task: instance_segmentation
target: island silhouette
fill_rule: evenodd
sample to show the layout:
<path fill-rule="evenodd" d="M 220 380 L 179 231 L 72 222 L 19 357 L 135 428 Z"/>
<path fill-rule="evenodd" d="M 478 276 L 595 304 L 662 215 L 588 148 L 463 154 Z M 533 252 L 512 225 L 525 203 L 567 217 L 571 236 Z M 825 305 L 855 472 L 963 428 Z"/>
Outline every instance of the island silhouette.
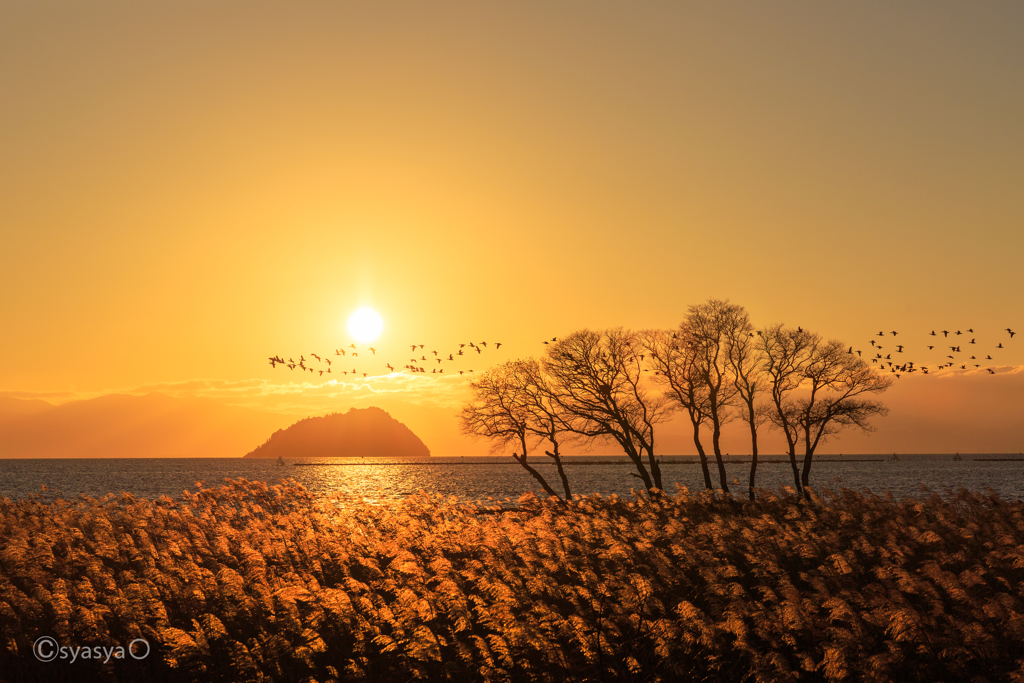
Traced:
<path fill-rule="evenodd" d="M 368 407 L 364 408 L 351 408 L 347 413 L 334 413 L 322 416 L 305 418 L 287 428 L 275 431 L 266 442 L 245 456 L 249 458 L 369 457 L 430 457 L 430 451 L 420 438 L 410 429 L 381 408 Z"/>

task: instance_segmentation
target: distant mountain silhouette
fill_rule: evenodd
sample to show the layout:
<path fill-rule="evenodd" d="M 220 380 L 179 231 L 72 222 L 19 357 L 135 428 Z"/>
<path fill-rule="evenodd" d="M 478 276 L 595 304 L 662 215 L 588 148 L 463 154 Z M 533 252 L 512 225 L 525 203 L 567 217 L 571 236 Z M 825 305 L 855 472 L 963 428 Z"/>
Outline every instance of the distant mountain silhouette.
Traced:
<path fill-rule="evenodd" d="M 286 429 L 275 432 L 267 442 L 245 456 L 253 458 L 302 457 L 427 457 L 431 454 L 424 442 L 405 425 L 380 408 L 369 407 L 364 409 L 352 408 L 346 413 L 335 413 L 323 416 L 303 419 Z"/>
<path fill-rule="evenodd" d="M 56 406 L 40 401 L 5 398 L 0 403 L 0 458 L 148 457 L 238 457 L 248 451 L 271 431 L 289 423 L 294 417 L 226 405 L 204 398 L 176 398 L 160 393 L 141 395 L 110 394 L 87 400 L 73 401 Z"/>
<path fill-rule="evenodd" d="M 57 407 L 45 401 L 37 399 L 21 399 L 10 397 L 0 396 L 0 423 L 15 421 L 29 415 L 33 415 L 49 411 Z"/>

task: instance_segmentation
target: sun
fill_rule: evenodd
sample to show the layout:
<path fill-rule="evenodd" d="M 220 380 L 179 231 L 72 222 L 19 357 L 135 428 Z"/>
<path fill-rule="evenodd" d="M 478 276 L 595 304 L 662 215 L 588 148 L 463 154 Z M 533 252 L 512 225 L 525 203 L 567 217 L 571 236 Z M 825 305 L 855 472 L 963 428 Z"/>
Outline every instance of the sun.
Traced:
<path fill-rule="evenodd" d="M 371 342 L 378 338 L 383 330 L 384 325 L 382 317 L 372 308 L 368 306 L 363 306 L 354 311 L 347 320 L 347 329 L 354 339 L 361 342 Z"/>

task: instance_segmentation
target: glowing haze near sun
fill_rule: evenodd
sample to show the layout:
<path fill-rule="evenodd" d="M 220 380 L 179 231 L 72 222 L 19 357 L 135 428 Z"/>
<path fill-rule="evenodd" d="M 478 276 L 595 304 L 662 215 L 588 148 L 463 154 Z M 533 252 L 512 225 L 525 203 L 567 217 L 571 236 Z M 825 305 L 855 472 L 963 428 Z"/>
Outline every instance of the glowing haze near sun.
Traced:
<path fill-rule="evenodd" d="M 384 324 L 382 318 L 375 310 L 367 306 L 363 306 L 353 312 L 348 319 L 347 324 L 347 329 L 354 339 L 361 342 L 371 342 L 378 338 L 383 330 Z"/>

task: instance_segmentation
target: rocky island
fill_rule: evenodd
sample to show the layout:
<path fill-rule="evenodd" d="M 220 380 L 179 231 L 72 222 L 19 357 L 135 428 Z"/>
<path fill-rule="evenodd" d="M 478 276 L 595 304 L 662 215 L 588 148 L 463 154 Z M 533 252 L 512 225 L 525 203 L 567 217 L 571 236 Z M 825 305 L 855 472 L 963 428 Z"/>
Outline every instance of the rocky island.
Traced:
<path fill-rule="evenodd" d="M 287 428 L 275 431 L 266 442 L 244 457 L 253 458 L 384 457 L 430 457 L 430 451 L 420 438 L 405 425 L 380 408 L 369 407 L 364 409 L 352 408 L 347 413 L 334 413 L 318 417 L 305 418 Z"/>

